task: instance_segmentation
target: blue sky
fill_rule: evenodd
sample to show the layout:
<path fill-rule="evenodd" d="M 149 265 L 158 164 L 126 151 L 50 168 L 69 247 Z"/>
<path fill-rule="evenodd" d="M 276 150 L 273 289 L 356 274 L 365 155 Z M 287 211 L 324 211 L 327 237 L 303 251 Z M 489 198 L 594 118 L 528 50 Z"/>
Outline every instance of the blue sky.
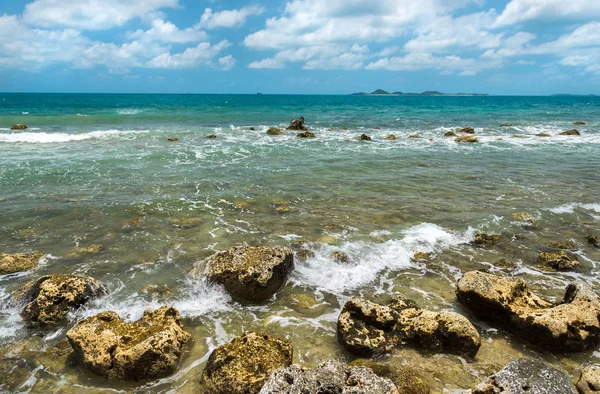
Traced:
<path fill-rule="evenodd" d="M 430 90 L 449 92 L 484 92 L 494 94 L 551 94 L 555 93 L 600 94 L 600 0 L 373 0 L 290 0 L 223 1 L 219 0 L 0 0 L 0 91 L 63 92 L 266 93 L 348 93 L 379 88 L 408 92 Z"/>

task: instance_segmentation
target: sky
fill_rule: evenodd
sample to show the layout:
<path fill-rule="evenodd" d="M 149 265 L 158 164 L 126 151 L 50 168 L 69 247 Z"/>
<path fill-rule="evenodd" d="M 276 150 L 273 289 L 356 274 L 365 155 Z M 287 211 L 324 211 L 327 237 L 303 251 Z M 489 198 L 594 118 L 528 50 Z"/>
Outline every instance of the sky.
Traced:
<path fill-rule="evenodd" d="M 584 94 L 600 94 L 600 0 L 294 0 L 288 1 L 266 0 L 0 0 L 0 92 L 207 93 L 344 94 L 381 88 L 390 91 L 417 92 L 429 90 L 507 95 Z"/>

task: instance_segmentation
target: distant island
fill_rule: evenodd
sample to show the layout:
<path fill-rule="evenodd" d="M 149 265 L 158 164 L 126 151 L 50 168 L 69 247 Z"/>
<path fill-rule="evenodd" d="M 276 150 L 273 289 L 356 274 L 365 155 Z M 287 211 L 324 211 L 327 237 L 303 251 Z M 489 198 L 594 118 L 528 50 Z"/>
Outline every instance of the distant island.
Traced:
<path fill-rule="evenodd" d="M 391 93 L 381 89 L 378 89 L 370 93 L 361 92 L 357 93 L 353 93 L 352 95 L 380 96 L 478 96 L 489 96 L 489 94 L 473 93 L 444 93 L 437 91 L 425 91 L 421 93 L 406 93 L 398 91 Z"/>

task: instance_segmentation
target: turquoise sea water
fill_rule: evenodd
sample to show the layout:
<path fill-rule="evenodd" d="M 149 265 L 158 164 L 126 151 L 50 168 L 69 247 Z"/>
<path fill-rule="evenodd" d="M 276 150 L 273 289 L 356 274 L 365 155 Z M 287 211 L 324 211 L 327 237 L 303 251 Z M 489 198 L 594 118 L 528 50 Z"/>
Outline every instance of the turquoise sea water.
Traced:
<path fill-rule="evenodd" d="M 0 277 L 0 348 L 37 335 L 33 350 L 14 364 L 21 379 L 7 389 L 34 392 L 61 388 L 62 392 L 76 392 L 79 386 L 93 389 L 194 392 L 210 350 L 248 329 L 262 329 L 290 339 L 295 347 L 295 362 L 312 365 L 330 358 L 352 360 L 335 341 L 335 321 L 346 299 L 358 295 L 375 300 L 398 291 L 415 299 L 421 306 L 436 310 L 455 310 L 469 315 L 454 298 L 454 281 L 469 269 L 501 270 L 493 263 L 507 257 L 517 265 L 510 273 L 528 278 L 535 290 L 548 297 L 560 298 L 567 282 L 575 278 L 600 286 L 600 252 L 586 245 L 585 234 L 600 234 L 600 97 L 393 97 L 337 96 L 0 94 L 0 253 L 39 251 L 47 255 L 39 267 L 29 272 Z M 64 340 L 66 331 L 78 319 L 109 309 L 132 321 L 140 317 L 144 309 L 165 304 L 178 308 L 195 340 L 176 375 L 159 381 L 132 384 L 101 380 L 81 371 L 76 364 L 43 362 L 42 354 Z M 239 305 L 220 289 L 188 274 L 213 253 L 236 245 L 290 245 L 301 240 L 315 254 L 299 262 L 286 285 L 272 300 L 262 305 Z M 108 284 L 112 294 L 74 313 L 66 325 L 50 331 L 25 330 L 16 309 L 7 305 L 10 293 L 26 282 L 45 273 L 73 273 L 90 275 Z M 433 392 L 469 388 L 482 376 L 521 354 L 544 358 L 577 373 L 573 364 L 597 360 L 594 351 L 565 358 L 539 353 L 509 335 L 476 321 L 485 340 L 477 360 L 468 366 L 453 356 L 438 358 L 420 352 L 394 355 L 441 371 Z M 536 270 L 536 257 L 549 241 L 572 240 L 583 266 L 574 273 L 548 273 Z M 274 125 L 283 129 L 292 117 L 304 116 L 316 139 L 298 139 L 291 130 L 283 136 L 268 136 L 266 130 Z M 510 242 L 491 250 L 474 249 L 469 243 L 478 231 L 509 234 Z M 478 144 L 459 144 L 443 133 L 467 126 L 475 127 Z M 349 254 L 351 263 L 333 262 L 328 256 L 338 249 Z M 170 294 L 149 294 L 143 290 L 148 285 L 169 286 Z M 512 216 L 522 211 L 531 215 L 536 224 L 524 224 Z M 298 295 L 313 297 L 314 305 L 308 309 L 297 304 Z M 428 262 L 413 262 L 410 257 L 420 251 L 432 254 Z M 84 253 L 80 248 L 102 244 L 101 253 Z M 582 136 L 559 136 L 560 132 L 577 127 Z M 27 131 L 10 131 L 15 122 L 30 126 Z M 356 140 L 365 132 L 373 141 Z M 384 140 L 390 134 L 397 135 L 394 141 Z"/>

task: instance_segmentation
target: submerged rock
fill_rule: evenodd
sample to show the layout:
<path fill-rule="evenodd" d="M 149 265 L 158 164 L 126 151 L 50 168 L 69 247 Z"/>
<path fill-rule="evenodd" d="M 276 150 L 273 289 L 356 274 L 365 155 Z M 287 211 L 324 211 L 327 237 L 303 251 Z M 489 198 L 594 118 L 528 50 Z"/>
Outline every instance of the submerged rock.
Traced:
<path fill-rule="evenodd" d="M 413 261 L 420 262 L 424 262 L 428 260 L 429 260 L 430 256 L 429 253 L 423 252 L 416 252 L 412 255 L 414 256 L 410 259 Z"/>
<path fill-rule="evenodd" d="M 39 252 L 33 252 L 31 253 L 7 254 L 0 254 L 0 275 L 10 274 L 13 273 L 26 271 L 31 269 L 35 267 L 39 264 L 39 260 L 45 255 Z"/>
<path fill-rule="evenodd" d="M 586 125 L 586 122 L 581 121 L 577 121 L 572 124 L 576 125 Z"/>
<path fill-rule="evenodd" d="M 161 297 L 170 297 L 174 295 L 175 293 L 173 289 L 169 286 L 165 284 L 161 286 L 153 284 L 149 284 L 142 288 L 142 292 L 147 293 L 145 294 L 155 295 Z"/>
<path fill-rule="evenodd" d="M 526 222 L 527 222 L 531 224 L 535 222 L 535 221 L 531 215 L 532 214 L 530 214 L 526 212 L 513 212 L 511 216 L 513 220 L 517 221 Z"/>
<path fill-rule="evenodd" d="M 304 123 L 304 117 L 300 117 L 300 118 L 291 119 L 290 124 L 287 128 L 287 130 L 303 131 L 307 130 L 307 128 Z"/>
<path fill-rule="evenodd" d="M 478 142 L 478 139 L 475 137 L 471 135 L 467 135 L 463 136 L 460 136 L 455 139 L 455 142 L 460 143 L 474 143 Z"/>
<path fill-rule="evenodd" d="M 586 238 L 587 241 L 590 246 L 594 246 L 595 247 L 600 248 L 600 237 L 599 237 L 595 235 L 587 235 Z"/>
<path fill-rule="evenodd" d="M 361 140 L 367 141 L 371 141 L 371 137 L 365 134 L 361 134 L 358 139 Z"/>
<path fill-rule="evenodd" d="M 501 370 L 489 378 L 487 382 L 482 383 L 472 390 L 468 391 L 467 394 L 574 394 L 578 393 L 569 378 L 565 373 L 551 367 L 540 361 L 523 358 L 510 363 Z"/>
<path fill-rule="evenodd" d="M 538 259 L 538 267 L 541 269 L 555 271 L 567 271 L 572 270 L 580 266 L 580 263 L 576 256 L 572 253 L 564 250 L 561 250 L 557 252 L 543 252 L 539 254 Z"/>
<path fill-rule="evenodd" d="M 510 127 L 514 126 L 510 123 L 504 123 L 499 125 L 501 126 L 499 127 Z"/>
<path fill-rule="evenodd" d="M 26 125 L 22 124 L 13 124 L 15 125 L 11 126 L 11 130 L 25 130 L 29 128 Z"/>
<path fill-rule="evenodd" d="M 551 137 L 551 135 L 547 133 L 537 133 L 539 134 L 535 134 L 535 136 L 540 137 Z"/>
<path fill-rule="evenodd" d="M 393 365 L 376 362 L 366 359 L 356 359 L 348 365 L 355 367 L 357 366 L 370 368 L 377 376 L 389 379 L 394 383 L 400 394 L 430 394 L 430 389 L 426 382 L 417 374 L 417 372 L 408 367 L 403 365 L 393 364 Z"/>
<path fill-rule="evenodd" d="M 444 136 L 447 137 L 455 137 L 457 136 L 455 132 L 451 131 L 449 131 L 445 133 Z"/>
<path fill-rule="evenodd" d="M 368 367 L 352 367 L 335 360 L 331 360 L 320 364 L 317 368 L 306 369 L 296 365 L 279 369 L 272 373 L 269 379 L 261 389 L 260 394 L 316 393 L 329 394 L 342 394 L 346 393 L 361 394 L 400 394 L 397 388 L 391 380 L 377 375 Z"/>
<path fill-rule="evenodd" d="M 600 393 L 600 365 L 595 364 L 593 365 L 589 365 L 583 368 L 581 376 L 576 386 L 580 394 L 595 394 Z"/>
<path fill-rule="evenodd" d="M 423 138 L 419 135 L 410 135 L 406 138 L 413 139 L 418 139 Z"/>
<path fill-rule="evenodd" d="M 496 234 L 477 233 L 479 234 L 475 234 L 474 239 L 471 243 L 475 246 L 482 247 L 487 247 L 496 245 L 501 242 L 501 236 Z"/>
<path fill-rule="evenodd" d="M 575 247 L 574 243 L 570 241 L 552 241 L 547 244 L 547 247 L 553 249 L 574 249 Z"/>
<path fill-rule="evenodd" d="M 280 247 L 258 247 L 242 246 L 219 252 L 210 257 L 207 269 L 207 276 L 209 280 L 223 285 L 228 292 L 237 297 L 251 301 L 258 301 L 266 299 L 275 293 L 284 282 L 287 276 L 294 268 L 292 251 L 288 248 Z"/>
<path fill-rule="evenodd" d="M 503 277 L 477 271 L 472 271 L 466 273 L 457 283 L 456 293 L 460 301 L 470 309 L 480 319 L 498 323 L 511 329 L 526 340 L 550 351 L 583 351 L 597 346 L 600 341 L 600 298 L 588 284 L 577 282 L 568 285 L 563 302 L 555 304 L 546 301 L 529 291 L 526 284 L 522 279 L 511 277 Z"/>
<path fill-rule="evenodd" d="M 170 142 L 174 142 L 179 141 L 179 138 L 173 137 L 169 138 L 167 138 L 167 141 Z"/>
<path fill-rule="evenodd" d="M 396 136 L 394 135 L 389 135 L 384 139 L 389 140 L 396 140 Z"/>
<path fill-rule="evenodd" d="M 91 277 L 70 275 L 46 275 L 28 283 L 14 293 L 11 301 L 16 304 L 26 304 L 21 313 L 21 315 L 29 327 L 55 325 L 63 320 L 71 310 L 78 308 L 93 299 L 109 293 L 107 287 Z"/>
<path fill-rule="evenodd" d="M 493 264 L 497 267 L 507 269 L 512 269 L 516 268 L 516 264 L 508 259 L 504 258 L 498 260 Z"/>
<path fill-rule="evenodd" d="M 305 131 L 305 132 L 297 134 L 297 138 L 314 138 L 317 136 L 313 133 L 308 131 Z"/>
<path fill-rule="evenodd" d="M 268 129 L 266 133 L 269 135 L 284 135 L 284 134 L 280 129 L 273 127 L 272 127 Z"/>
<path fill-rule="evenodd" d="M 579 131 L 575 129 L 571 129 L 560 133 L 560 135 L 567 136 L 579 136 L 581 135 Z"/>
<path fill-rule="evenodd" d="M 215 139 L 217 138 L 216 134 L 209 134 L 211 135 L 207 135 L 206 138 L 209 139 Z"/>
<path fill-rule="evenodd" d="M 179 313 L 175 308 L 163 306 L 155 311 L 147 309 L 141 319 L 133 323 L 123 322 L 115 312 L 104 312 L 80 321 L 67 332 L 67 337 L 73 349 L 76 358 L 84 368 L 96 374 L 112 378 L 128 380 L 136 380 L 162 377 L 173 373 L 178 365 L 186 342 L 190 339 L 191 335 L 183 330 Z"/>
<path fill-rule="evenodd" d="M 463 316 L 453 312 L 438 313 L 421 309 L 411 301 L 400 297 L 395 297 L 390 306 L 384 306 L 360 299 L 355 298 L 347 302 L 338 318 L 337 333 L 338 340 L 349 352 L 363 356 L 369 356 L 380 353 L 387 352 L 408 342 L 430 350 L 474 356 L 478 351 L 480 344 L 480 337 L 478 332 L 472 324 Z"/>
<path fill-rule="evenodd" d="M 202 375 L 202 381 L 210 394 L 258 394 L 273 371 L 290 366 L 293 360 L 293 348 L 291 343 L 284 339 L 275 338 L 265 333 L 251 331 L 235 338 L 230 342 L 214 350 L 209 357 L 206 367 Z"/>
<path fill-rule="evenodd" d="M 459 133 L 475 134 L 475 130 L 471 127 L 466 127 L 458 130 Z"/>
<path fill-rule="evenodd" d="M 93 244 L 95 245 L 90 245 L 86 247 L 81 247 L 73 249 L 65 255 L 65 259 L 70 260 L 81 260 L 85 258 L 99 254 L 104 250 L 104 246 L 100 244 Z"/>
<path fill-rule="evenodd" d="M 336 262 L 341 263 L 348 263 L 350 260 L 349 255 L 341 251 L 335 251 L 337 252 L 333 252 L 330 256 L 330 259 Z"/>

